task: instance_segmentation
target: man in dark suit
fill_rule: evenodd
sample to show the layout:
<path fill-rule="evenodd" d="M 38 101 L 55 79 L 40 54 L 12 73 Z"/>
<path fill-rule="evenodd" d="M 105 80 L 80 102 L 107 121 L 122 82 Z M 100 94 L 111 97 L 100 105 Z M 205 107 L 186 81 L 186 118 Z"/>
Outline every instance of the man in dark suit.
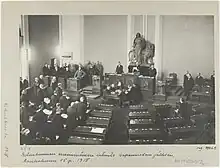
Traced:
<path fill-rule="evenodd" d="M 191 75 L 192 74 L 186 74 L 186 77 L 184 77 L 184 91 L 185 95 L 187 98 L 188 101 L 189 97 L 194 85 L 194 81 Z"/>
<path fill-rule="evenodd" d="M 20 76 L 20 96 L 22 94 L 23 86 L 22 76 L 21 78 Z"/>
<path fill-rule="evenodd" d="M 76 104 L 74 102 L 73 101 L 69 107 L 68 106 L 67 113 L 68 116 L 67 121 L 67 130 L 68 134 L 71 134 L 74 128 L 76 128 L 76 127 L 78 124 L 77 108 Z"/>
<path fill-rule="evenodd" d="M 79 65 L 78 69 L 75 74 L 74 77 L 75 78 L 79 79 L 83 79 L 84 78 L 86 74 L 82 69 L 81 65 Z"/>
<path fill-rule="evenodd" d="M 211 92 L 212 96 L 212 101 L 214 105 L 215 101 L 215 73 L 213 70 L 213 74 L 211 76 L 211 80 L 212 90 L 212 94 Z"/>
<path fill-rule="evenodd" d="M 154 64 L 151 64 L 150 67 L 149 72 L 149 76 L 153 78 L 153 94 L 155 94 L 156 90 L 156 79 L 157 71 L 155 67 L 154 68 Z"/>
<path fill-rule="evenodd" d="M 31 99 L 31 101 L 32 99 L 35 104 L 38 100 L 37 96 L 38 97 L 39 83 L 39 79 L 37 76 L 34 80 L 33 86 L 31 90 L 32 90 Z"/>
<path fill-rule="evenodd" d="M 60 74 L 60 68 L 56 63 L 55 65 L 51 67 L 51 69 L 52 75 L 58 77 Z"/>
<path fill-rule="evenodd" d="M 43 75 L 40 75 L 39 78 L 39 84 L 46 84 L 44 82 Z"/>
<path fill-rule="evenodd" d="M 201 75 L 201 73 L 199 73 L 195 80 L 195 84 L 197 84 L 199 86 L 203 86 L 204 84 L 204 79 Z"/>
<path fill-rule="evenodd" d="M 29 117 L 30 115 L 28 109 L 29 103 L 27 102 L 22 102 L 22 104 L 20 108 L 20 119 L 22 126 L 22 127 L 27 128 L 29 127 Z"/>
<path fill-rule="evenodd" d="M 81 65 L 79 65 L 78 69 L 75 74 L 74 77 L 75 78 L 80 80 L 80 88 L 83 88 L 85 85 L 85 78 L 86 74 L 82 69 Z"/>
<path fill-rule="evenodd" d="M 187 101 L 182 98 L 180 100 L 180 105 L 179 112 L 182 117 L 188 122 L 190 120 L 190 116 L 188 108 L 188 104 Z"/>
<path fill-rule="evenodd" d="M 55 89 L 57 93 L 59 98 L 62 96 L 63 91 L 62 84 L 60 83 L 58 83 L 58 87 Z"/>
<path fill-rule="evenodd" d="M 119 60 L 117 67 L 116 68 L 116 74 L 123 74 L 124 73 L 123 68 L 123 64 L 122 66 Z"/>
<path fill-rule="evenodd" d="M 29 100 L 28 94 L 26 88 L 24 91 L 23 89 L 20 97 L 20 102 L 22 103 L 23 102 L 27 102 L 28 104 Z"/>
<path fill-rule="evenodd" d="M 81 120 L 84 121 L 86 116 L 87 104 L 84 103 L 84 96 L 81 96 L 80 99 L 79 103 L 77 105 L 77 112 L 80 117 Z"/>
<path fill-rule="evenodd" d="M 58 84 L 57 78 L 55 77 L 53 77 L 51 82 L 50 87 L 51 87 L 53 91 L 57 88 Z"/>
<path fill-rule="evenodd" d="M 51 97 L 51 103 L 54 108 L 59 101 L 59 97 L 56 90 L 55 92 L 54 90 L 54 93 Z"/>
<path fill-rule="evenodd" d="M 68 97 L 66 92 L 63 92 L 62 96 L 60 97 L 59 101 L 61 108 L 62 108 L 66 111 L 68 107 L 70 104 L 70 98 Z"/>
<path fill-rule="evenodd" d="M 48 64 L 45 64 L 42 71 L 43 71 L 43 75 L 45 76 L 49 75 L 49 73 Z"/>
<path fill-rule="evenodd" d="M 43 102 L 45 94 L 44 91 L 43 85 L 41 84 L 40 84 L 38 89 L 37 90 L 37 100 L 36 105 L 40 105 L 41 103 L 42 102 Z"/>

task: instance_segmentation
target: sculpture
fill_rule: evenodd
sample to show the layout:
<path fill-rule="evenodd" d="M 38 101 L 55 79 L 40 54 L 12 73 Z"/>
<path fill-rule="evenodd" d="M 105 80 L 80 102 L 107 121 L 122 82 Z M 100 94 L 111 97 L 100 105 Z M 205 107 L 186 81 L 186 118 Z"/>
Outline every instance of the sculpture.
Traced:
<path fill-rule="evenodd" d="M 144 39 L 144 37 L 142 37 L 140 33 L 137 33 L 135 39 L 134 38 L 133 48 L 130 52 L 129 50 L 129 64 L 132 65 L 144 65 L 153 63 L 153 59 L 155 50 L 155 45 L 149 41 Z"/>

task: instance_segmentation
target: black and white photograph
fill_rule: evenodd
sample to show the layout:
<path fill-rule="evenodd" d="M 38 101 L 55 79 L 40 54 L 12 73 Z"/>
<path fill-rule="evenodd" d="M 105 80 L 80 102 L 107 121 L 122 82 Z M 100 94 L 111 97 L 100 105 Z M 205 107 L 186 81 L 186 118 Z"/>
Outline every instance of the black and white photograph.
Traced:
<path fill-rule="evenodd" d="M 189 144 L 215 144 L 215 98 L 214 21 L 214 15 L 151 15 L 146 13 L 141 15 L 44 15 L 21 15 L 18 27 L 19 40 L 20 80 L 20 145 L 116 145 Z"/>

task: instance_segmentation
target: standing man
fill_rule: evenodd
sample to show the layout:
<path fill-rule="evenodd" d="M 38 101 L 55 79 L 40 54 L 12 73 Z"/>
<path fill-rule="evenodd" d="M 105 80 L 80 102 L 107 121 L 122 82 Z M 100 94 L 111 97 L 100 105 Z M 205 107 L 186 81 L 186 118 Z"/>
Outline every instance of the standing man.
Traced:
<path fill-rule="evenodd" d="M 86 74 L 82 69 L 81 65 L 79 65 L 78 69 L 75 74 L 74 77 L 75 78 L 80 80 L 80 88 L 83 88 L 85 84 L 85 82 L 84 81 L 86 80 L 84 80 L 86 75 Z"/>
<path fill-rule="evenodd" d="M 123 64 L 122 66 L 119 60 L 117 67 L 116 68 L 116 74 L 123 74 L 124 73 L 123 68 Z"/>
<path fill-rule="evenodd" d="M 201 73 L 199 73 L 195 80 L 195 84 L 196 84 L 201 87 L 202 86 L 204 85 L 204 79 L 201 75 Z"/>
<path fill-rule="evenodd" d="M 157 71 L 155 67 L 154 68 L 154 64 L 151 64 L 150 67 L 149 72 L 149 76 L 153 78 L 153 96 L 155 94 L 156 90 L 156 79 Z"/>
<path fill-rule="evenodd" d="M 211 80 L 212 90 L 212 94 L 211 92 L 212 96 L 212 101 L 214 105 L 215 101 L 215 73 L 213 70 L 213 74 L 211 76 Z"/>
<path fill-rule="evenodd" d="M 192 74 L 187 73 L 189 74 L 186 74 L 186 78 L 184 75 L 184 88 L 185 96 L 187 97 L 187 101 L 189 99 L 190 93 L 192 90 L 194 85 L 194 81 L 191 75 Z"/>

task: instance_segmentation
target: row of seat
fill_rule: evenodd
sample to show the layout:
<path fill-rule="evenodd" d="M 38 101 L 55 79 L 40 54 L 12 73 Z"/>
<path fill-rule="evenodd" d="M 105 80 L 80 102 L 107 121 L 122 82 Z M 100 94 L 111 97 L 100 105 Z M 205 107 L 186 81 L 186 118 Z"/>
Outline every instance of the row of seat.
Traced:
<path fill-rule="evenodd" d="M 109 108 L 111 109 L 114 107 L 113 106 L 106 104 L 99 104 L 95 109 L 90 112 L 89 116 L 85 122 L 81 125 L 77 126 L 75 130 L 73 131 L 72 136 L 69 137 L 68 143 L 71 144 L 82 144 L 87 145 L 85 144 L 92 145 L 99 145 L 104 143 L 107 135 L 109 126 L 111 121 L 112 114 L 112 110 L 109 110 Z"/>

